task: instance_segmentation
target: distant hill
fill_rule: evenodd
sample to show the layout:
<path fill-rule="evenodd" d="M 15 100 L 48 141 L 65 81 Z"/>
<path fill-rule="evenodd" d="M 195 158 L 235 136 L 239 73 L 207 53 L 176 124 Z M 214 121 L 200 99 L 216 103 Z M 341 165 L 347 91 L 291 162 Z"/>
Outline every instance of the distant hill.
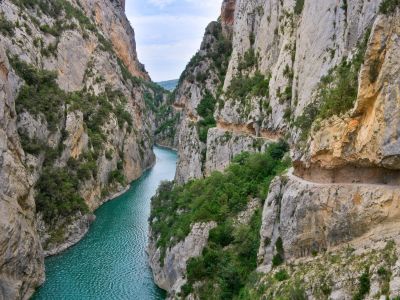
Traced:
<path fill-rule="evenodd" d="M 165 89 L 171 91 L 173 91 L 176 87 L 178 83 L 179 79 L 176 79 L 172 80 L 165 81 L 159 82 L 156 83 L 161 86 Z"/>

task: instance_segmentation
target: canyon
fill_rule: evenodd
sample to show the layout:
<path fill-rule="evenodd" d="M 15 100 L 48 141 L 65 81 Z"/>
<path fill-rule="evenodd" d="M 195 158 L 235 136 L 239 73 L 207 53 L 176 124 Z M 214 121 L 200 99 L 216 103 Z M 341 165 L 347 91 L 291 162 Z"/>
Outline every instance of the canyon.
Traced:
<path fill-rule="evenodd" d="M 172 188 L 170 194 L 164 192 L 156 197 L 155 211 L 167 208 L 161 203 L 173 195 L 183 198 L 197 180 L 204 181 L 216 171 L 223 172 L 242 152 L 263 153 L 280 139 L 289 142 L 292 167 L 276 176 L 270 183 L 268 196 L 263 201 L 256 268 L 250 284 L 245 281 L 236 299 L 398 299 L 400 282 L 397 254 L 399 247 L 399 183 L 398 148 L 399 109 L 399 9 L 397 1 L 365 1 L 223 0 L 220 19 L 211 23 L 207 28 L 199 51 L 190 62 L 180 78 L 173 105 L 179 118 L 176 122 L 177 133 L 173 143 L 178 146 L 179 157 L 175 182 L 184 188 Z M 208 274 L 207 269 L 211 253 L 226 253 L 233 243 L 221 248 L 215 246 L 215 239 L 209 237 L 225 229 L 210 216 L 207 223 L 193 223 L 189 235 L 177 231 L 163 251 L 164 232 L 159 230 L 159 214 L 150 223 L 153 229 L 150 245 L 150 259 L 156 282 L 170 293 L 168 298 L 207 299 L 213 286 L 215 299 L 223 298 L 224 284 L 229 284 L 222 275 Z M 178 201 L 168 204 L 179 208 L 178 220 L 195 215 Z M 360 281 L 368 282 L 368 290 L 359 289 Z M 204 271 L 212 280 L 200 277 Z M 179 223 L 164 219 L 172 226 Z M 239 213 L 233 220 L 241 218 Z"/>
<path fill-rule="evenodd" d="M 154 83 L 137 57 L 134 32 L 124 12 L 125 0 L 68 0 L 52 1 L 2 0 L 0 7 L 0 299 L 28 299 L 45 278 L 44 257 L 56 254 L 79 241 L 94 220 L 94 211 L 154 165 L 154 144 L 178 150 L 178 159 L 175 180 L 161 184 L 152 201 L 148 249 L 149 263 L 157 285 L 168 292 L 167 299 L 396 299 L 400 294 L 399 228 L 400 222 L 400 149 L 399 145 L 400 93 L 400 8 L 397 0 L 366 1 L 362 0 L 223 0 L 220 18 L 207 26 L 200 48 L 187 65 L 173 91 L 169 92 Z"/>
<path fill-rule="evenodd" d="M 0 299 L 28 299 L 33 292 L 44 280 L 44 257 L 56 254 L 77 242 L 87 231 L 94 218 L 93 211 L 117 193 L 123 192 L 128 184 L 139 177 L 156 162 L 153 152 L 155 123 L 155 108 L 165 100 L 166 92 L 153 83 L 137 57 L 134 32 L 124 12 L 124 1 L 74 1 L 15 1 L 8 0 L 0 2 L 0 130 L 1 134 L 0 169 Z"/>

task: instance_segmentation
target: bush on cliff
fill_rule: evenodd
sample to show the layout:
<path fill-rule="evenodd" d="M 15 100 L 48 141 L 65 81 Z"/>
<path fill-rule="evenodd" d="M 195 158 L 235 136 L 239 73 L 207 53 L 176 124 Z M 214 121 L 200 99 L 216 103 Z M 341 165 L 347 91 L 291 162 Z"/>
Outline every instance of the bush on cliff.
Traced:
<path fill-rule="evenodd" d="M 162 265 L 166 249 L 184 239 L 190 232 L 192 224 L 199 222 L 216 221 L 218 226 L 210 231 L 208 244 L 200 257 L 191 260 L 188 264 L 188 283 L 184 288 L 184 293 L 189 293 L 193 288 L 194 283 L 200 281 L 204 282 L 199 292 L 201 299 L 208 299 L 212 294 L 214 299 L 230 299 L 239 293 L 251 272 L 256 268 L 257 251 L 259 246 L 259 231 L 261 224 L 261 213 L 259 209 L 253 216 L 249 224 L 241 225 L 233 225 L 238 213 L 246 209 L 249 199 L 256 197 L 265 198 L 264 191 L 274 177 L 290 166 L 290 161 L 283 158 L 288 149 L 287 143 L 282 142 L 270 145 L 265 153 L 251 154 L 246 152 L 236 156 L 224 173 L 214 172 L 208 177 L 204 179 L 194 180 L 182 186 L 175 186 L 169 182 L 163 183 L 160 187 L 157 194 L 152 200 L 151 227 L 154 236 L 158 236 L 157 246 L 161 249 L 161 263 Z"/>
<path fill-rule="evenodd" d="M 15 26 L 11 21 L 7 20 L 3 12 L 0 15 L 0 33 L 6 36 L 12 36 L 14 33 Z"/>
<path fill-rule="evenodd" d="M 400 0 L 385 0 L 383 1 L 382 1 L 379 7 L 379 12 L 382 14 L 388 14 L 393 13 L 396 9 L 396 8 L 400 7 Z"/>
<path fill-rule="evenodd" d="M 197 123 L 198 127 L 198 132 L 200 141 L 206 143 L 207 140 L 208 130 L 216 126 L 216 122 L 214 116 L 214 112 L 216 103 L 216 99 L 207 91 L 207 92 L 201 101 L 197 108 L 197 113 L 203 118 Z"/>
<path fill-rule="evenodd" d="M 82 197 L 78 193 L 79 180 L 76 174 L 65 168 L 45 167 L 36 185 L 37 192 L 36 201 L 37 210 L 43 214 L 43 217 L 46 223 L 50 224 L 60 217 L 67 217 L 79 211 L 84 213 L 88 211 L 88 209 Z"/>

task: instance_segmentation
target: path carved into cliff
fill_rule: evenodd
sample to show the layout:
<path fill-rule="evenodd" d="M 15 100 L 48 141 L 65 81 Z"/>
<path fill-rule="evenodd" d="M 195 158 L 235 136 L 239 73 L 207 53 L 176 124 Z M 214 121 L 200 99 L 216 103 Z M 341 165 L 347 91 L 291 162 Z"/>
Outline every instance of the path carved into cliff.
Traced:
<path fill-rule="evenodd" d="M 309 168 L 296 167 L 289 170 L 288 175 L 292 178 L 307 184 L 319 185 L 324 186 L 331 185 L 329 186 L 347 185 L 370 186 L 384 186 L 396 188 L 400 186 L 400 170 L 391 170 L 383 168 L 373 167 L 361 167 L 349 166 L 333 169 L 324 169 L 317 166 L 313 166 Z"/>
<path fill-rule="evenodd" d="M 235 124 L 224 122 L 220 120 L 217 123 L 217 128 L 239 134 L 250 135 L 254 137 L 255 138 L 259 138 L 266 139 L 274 141 L 278 141 L 282 136 L 279 132 L 275 132 L 265 129 L 261 129 L 260 128 L 258 136 L 254 126 L 253 123 L 247 124 Z"/>

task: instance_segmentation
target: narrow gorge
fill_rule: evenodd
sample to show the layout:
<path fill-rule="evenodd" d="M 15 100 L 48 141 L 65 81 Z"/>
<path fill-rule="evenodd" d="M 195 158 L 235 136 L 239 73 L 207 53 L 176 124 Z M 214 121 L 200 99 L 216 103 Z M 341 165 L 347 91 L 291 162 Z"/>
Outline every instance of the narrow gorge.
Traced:
<path fill-rule="evenodd" d="M 398 1 L 329 0 L 323 1 L 291 0 L 224 0 L 220 18 L 208 26 L 200 49 L 187 66 L 174 93 L 173 106 L 176 118 L 176 134 L 170 143 L 178 148 L 179 157 L 175 184 L 163 184 L 154 199 L 151 220 L 150 260 L 156 283 L 168 292 L 169 299 L 400 299 L 399 226 L 399 116 L 400 10 Z"/>
<path fill-rule="evenodd" d="M 50 260 L 45 274 L 50 278 L 35 297 L 78 299 L 159 299 L 164 294 L 156 289 L 152 281 L 167 293 L 166 299 L 329 299 L 333 300 L 400 299 L 400 32 L 400 1 L 394 0 L 223 0 L 220 17 L 207 26 L 199 50 L 188 63 L 174 90 L 168 91 L 153 82 L 137 55 L 135 34 L 125 13 L 126 0 L 0 0 L 0 299 L 29 299 L 45 280 L 44 258 L 58 254 L 85 238 L 77 246 Z M 93 278 L 80 277 L 82 285 L 78 292 L 57 271 L 75 263 L 81 253 L 87 253 L 87 266 L 101 257 L 105 262 L 93 270 Z M 155 145 L 177 150 L 177 165 L 170 156 L 167 165 L 161 158 L 165 152 Z M 113 222 L 114 236 L 102 235 L 102 243 L 96 244 L 107 222 Z M 114 279 L 103 283 L 102 267 L 113 270 Z M 138 277 L 125 276 L 138 267 Z M 102 204 L 120 195 L 118 199 L 98 209 Z"/>

